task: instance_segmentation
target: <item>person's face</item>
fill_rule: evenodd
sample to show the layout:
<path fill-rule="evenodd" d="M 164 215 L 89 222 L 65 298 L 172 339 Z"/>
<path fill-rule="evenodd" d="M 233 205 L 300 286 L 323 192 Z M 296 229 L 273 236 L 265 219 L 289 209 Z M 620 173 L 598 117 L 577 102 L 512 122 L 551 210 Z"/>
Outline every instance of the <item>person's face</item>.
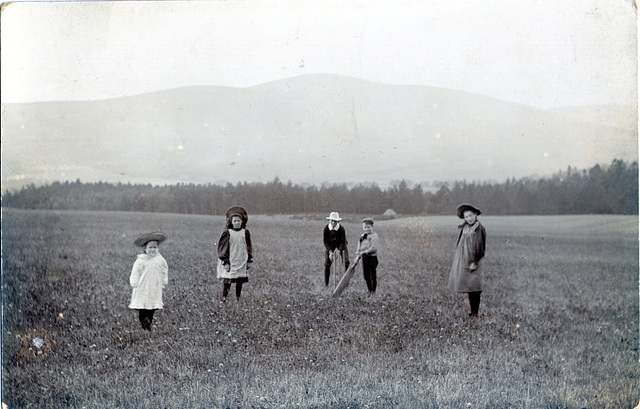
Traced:
<path fill-rule="evenodd" d="M 463 214 L 465 220 L 469 225 L 473 225 L 475 222 L 477 217 L 476 213 L 470 210 L 465 210 Z"/>
<path fill-rule="evenodd" d="M 364 233 L 369 234 L 372 232 L 372 225 L 368 223 L 363 223 L 363 229 Z"/>
<path fill-rule="evenodd" d="M 330 224 L 332 228 L 335 228 L 338 223 L 338 221 L 334 220 L 330 220 Z"/>
<path fill-rule="evenodd" d="M 242 220 L 241 218 L 237 216 L 233 216 L 231 222 L 234 229 L 240 229 L 242 225 Z"/>
<path fill-rule="evenodd" d="M 151 241 L 146 244 L 144 249 L 146 254 L 150 256 L 154 256 L 158 254 L 158 252 L 159 246 L 157 241 Z"/>

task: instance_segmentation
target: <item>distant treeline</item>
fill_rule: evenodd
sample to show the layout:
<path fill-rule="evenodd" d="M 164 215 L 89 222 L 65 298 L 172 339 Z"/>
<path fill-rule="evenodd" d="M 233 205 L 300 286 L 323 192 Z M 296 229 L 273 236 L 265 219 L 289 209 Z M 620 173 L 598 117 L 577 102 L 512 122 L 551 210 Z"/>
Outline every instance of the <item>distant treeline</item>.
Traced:
<path fill-rule="evenodd" d="M 283 183 L 277 178 L 267 183 L 244 183 L 220 185 L 206 184 L 184 184 L 157 186 L 138 184 L 82 183 L 79 179 L 75 182 L 57 182 L 43 186 L 29 185 L 18 191 L 4 193 L 1 206 L 30 209 L 133 211 L 221 215 L 232 205 L 243 205 L 252 213 L 269 214 L 327 213 L 334 210 L 344 213 L 380 215 L 390 208 L 401 215 L 452 214 L 458 203 L 469 202 L 481 208 L 485 214 L 496 215 L 613 214 L 638 214 L 638 162 L 628 164 L 621 160 L 614 160 L 609 166 L 597 165 L 588 170 L 578 170 L 570 167 L 547 178 L 535 178 L 507 179 L 505 183 L 471 182 L 439 183 L 437 192 L 424 191 L 421 185 L 410 186 L 404 181 L 383 190 L 375 184 L 350 186 L 342 184 L 304 187 L 290 183 Z"/>

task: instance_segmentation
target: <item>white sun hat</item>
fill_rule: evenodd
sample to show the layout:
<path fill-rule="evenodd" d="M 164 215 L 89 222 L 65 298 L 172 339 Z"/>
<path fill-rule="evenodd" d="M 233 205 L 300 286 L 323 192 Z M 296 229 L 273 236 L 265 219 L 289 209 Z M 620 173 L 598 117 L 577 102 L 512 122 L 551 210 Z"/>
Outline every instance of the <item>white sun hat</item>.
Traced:
<path fill-rule="evenodd" d="M 343 219 L 339 217 L 339 213 L 337 212 L 331 212 L 330 215 L 325 219 L 331 220 L 340 221 Z"/>

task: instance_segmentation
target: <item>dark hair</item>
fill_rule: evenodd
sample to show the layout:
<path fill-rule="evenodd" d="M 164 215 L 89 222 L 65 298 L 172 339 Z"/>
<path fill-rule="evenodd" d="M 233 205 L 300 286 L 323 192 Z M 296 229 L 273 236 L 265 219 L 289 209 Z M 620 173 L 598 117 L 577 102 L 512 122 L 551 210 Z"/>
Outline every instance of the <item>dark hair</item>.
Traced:
<path fill-rule="evenodd" d="M 242 221 L 241 228 L 242 229 L 246 228 L 247 220 L 238 213 L 233 213 L 232 215 L 231 213 L 227 219 L 227 229 L 231 229 L 233 228 L 232 219 L 235 217 L 239 217 L 241 220 Z"/>

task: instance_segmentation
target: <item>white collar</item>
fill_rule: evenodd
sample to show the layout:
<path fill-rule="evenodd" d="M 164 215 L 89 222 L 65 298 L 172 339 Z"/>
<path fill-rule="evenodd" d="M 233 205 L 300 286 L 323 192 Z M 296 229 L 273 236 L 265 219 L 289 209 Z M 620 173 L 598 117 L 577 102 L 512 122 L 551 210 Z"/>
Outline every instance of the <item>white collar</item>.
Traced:
<path fill-rule="evenodd" d="M 329 230 L 333 230 L 337 231 L 339 229 L 340 225 L 340 223 L 338 222 L 335 227 L 335 229 L 331 227 L 331 222 L 328 223 Z"/>

